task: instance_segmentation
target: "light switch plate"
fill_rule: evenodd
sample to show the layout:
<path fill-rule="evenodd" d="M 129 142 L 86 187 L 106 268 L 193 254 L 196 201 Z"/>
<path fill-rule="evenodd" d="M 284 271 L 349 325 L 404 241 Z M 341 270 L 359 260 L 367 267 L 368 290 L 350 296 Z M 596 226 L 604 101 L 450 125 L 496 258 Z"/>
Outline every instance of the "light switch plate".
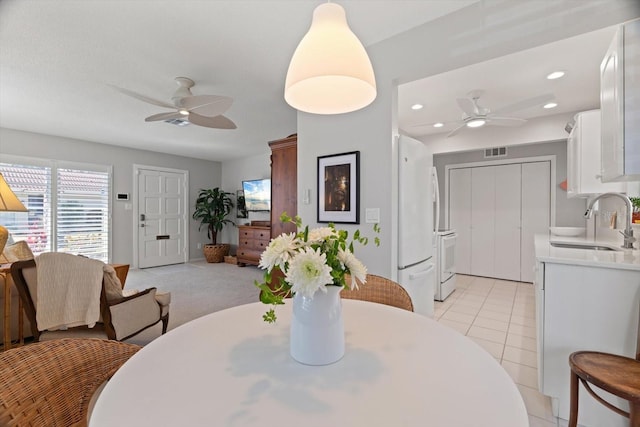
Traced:
<path fill-rule="evenodd" d="M 378 208 L 366 208 L 365 213 L 365 222 L 368 223 L 379 223 L 380 221 L 380 209 Z"/>

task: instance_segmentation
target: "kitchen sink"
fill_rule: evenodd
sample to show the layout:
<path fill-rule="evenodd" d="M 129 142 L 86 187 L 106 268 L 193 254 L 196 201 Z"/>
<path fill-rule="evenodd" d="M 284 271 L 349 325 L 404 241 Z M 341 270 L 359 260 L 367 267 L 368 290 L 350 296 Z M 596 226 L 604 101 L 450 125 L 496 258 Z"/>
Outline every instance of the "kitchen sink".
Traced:
<path fill-rule="evenodd" d="M 571 243 L 563 242 L 550 242 L 551 246 L 562 248 L 579 249 L 599 250 L 604 251 L 617 251 L 620 250 L 609 246 L 597 244 L 598 243 L 585 243 L 575 242 Z"/>

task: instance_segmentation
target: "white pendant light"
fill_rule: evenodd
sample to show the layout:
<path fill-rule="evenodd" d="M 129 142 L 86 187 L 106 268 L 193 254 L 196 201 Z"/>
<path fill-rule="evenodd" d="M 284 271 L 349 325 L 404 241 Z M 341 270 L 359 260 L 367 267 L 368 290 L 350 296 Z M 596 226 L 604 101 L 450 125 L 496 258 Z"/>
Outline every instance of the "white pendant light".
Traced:
<path fill-rule="evenodd" d="M 376 86 L 373 68 L 363 45 L 348 26 L 344 9 L 335 3 L 328 3 L 318 6 L 314 11 L 311 27 L 299 44 L 291 60 L 287 74 L 285 86 L 285 99 L 288 104 L 300 111 L 318 114 L 337 114 L 350 112 L 363 108 L 371 103 L 376 97 Z"/>

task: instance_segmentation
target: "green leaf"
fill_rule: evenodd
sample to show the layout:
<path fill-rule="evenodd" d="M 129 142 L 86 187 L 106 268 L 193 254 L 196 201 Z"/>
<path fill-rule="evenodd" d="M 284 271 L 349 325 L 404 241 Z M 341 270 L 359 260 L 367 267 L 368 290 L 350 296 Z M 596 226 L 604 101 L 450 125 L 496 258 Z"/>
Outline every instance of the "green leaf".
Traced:
<path fill-rule="evenodd" d="M 285 212 L 283 212 L 280 216 L 280 222 L 284 223 L 291 222 L 292 218 Z"/>
<path fill-rule="evenodd" d="M 277 318 L 277 317 L 273 308 L 269 310 L 263 315 L 263 320 L 268 323 L 272 323 L 276 322 Z"/>
<path fill-rule="evenodd" d="M 380 238 L 376 236 L 374 239 L 374 241 L 375 245 L 379 247 L 380 245 Z"/>

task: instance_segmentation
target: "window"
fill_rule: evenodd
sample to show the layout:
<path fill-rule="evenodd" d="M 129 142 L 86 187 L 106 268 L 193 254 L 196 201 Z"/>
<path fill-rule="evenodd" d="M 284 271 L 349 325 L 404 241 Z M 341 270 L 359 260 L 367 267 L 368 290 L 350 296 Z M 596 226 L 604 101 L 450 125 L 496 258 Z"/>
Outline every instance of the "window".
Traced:
<path fill-rule="evenodd" d="M 34 254 L 50 251 L 65 252 L 79 254 L 105 262 L 109 261 L 109 228 L 110 170 L 106 166 L 58 164 L 50 162 L 52 166 L 0 163 L 0 171 L 11 188 L 27 208 L 29 212 L 0 212 L 0 221 L 11 233 L 14 240 L 26 240 Z"/>

